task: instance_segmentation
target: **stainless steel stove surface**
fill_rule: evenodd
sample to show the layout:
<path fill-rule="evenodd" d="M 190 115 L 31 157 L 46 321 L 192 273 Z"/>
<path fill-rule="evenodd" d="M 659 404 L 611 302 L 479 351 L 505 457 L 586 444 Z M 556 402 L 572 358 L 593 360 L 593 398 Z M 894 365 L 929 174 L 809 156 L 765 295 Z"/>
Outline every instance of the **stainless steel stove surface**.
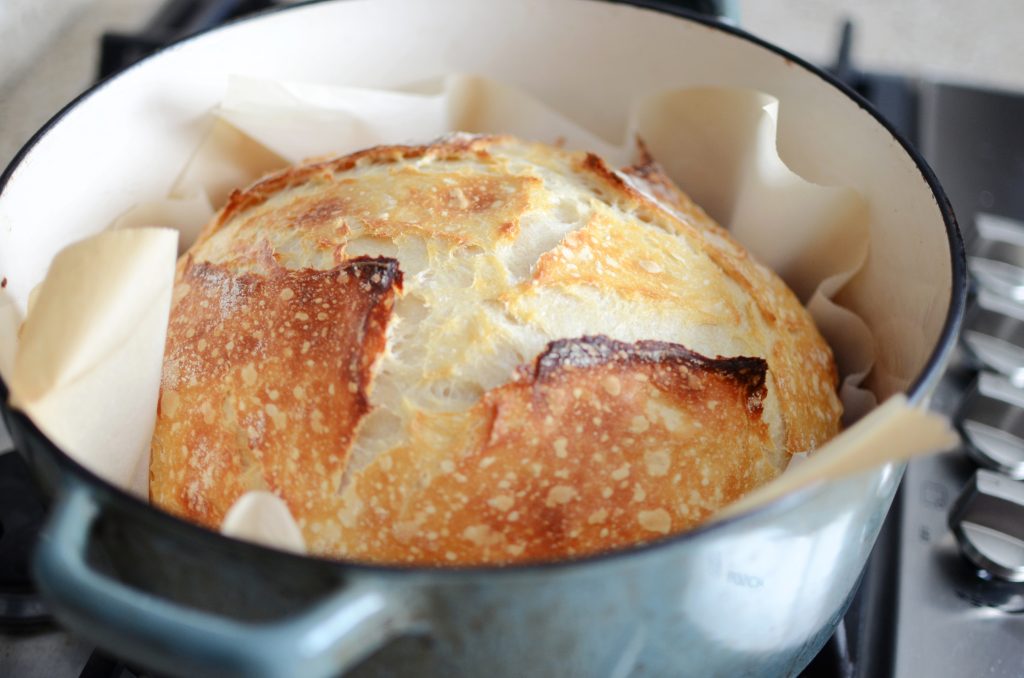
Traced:
<path fill-rule="evenodd" d="M 915 461 L 909 466 L 902 486 L 901 501 L 895 670 L 897 676 L 986 676 L 1011 678 L 1024 675 L 1024 483 L 1011 479 L 1024 477 L 1024 390 L 1018 387 L 1024 366 L 1024 341 L 1016 332 L 1024 314 L 1024 166 L 1024 95 L 925 82 L 920 85 L 920 146 L 945 187 L 964 233 L 974 288 L 962 335 L 963 355 L 934 396 L 933 406 L 956 417 L 965 444 L 960 450 Z"/>
<path fill-rule="evenodd" d="M 932 399 L 934 407 L 955 417 L 966 441 L 962 449 L 911 463 L 851 608 L 833 639 L 802 675 L 808 678 L 912 678 L 918 676 L 1024 677 L 1024 482 L 1012 479 L 1024 477 L 1024 369 L 1024 93 L 998 92 L 907 77 L 856 72 L 850 60 L 850 34 L 848 30 L 833 71 L 874 103 L 929 159 L 950 197 L 967 240 L 975 289 L 965 327 L 963 351 Z M 41 602 L 35 598 L 25 569 L 33 533 L 46 512 L 17 456 L 0 454 L 0 676 L 126 678 L 141 674 L 52 625 Z M 272 0 L 147 0 L 160 10 L 148 27 L 135 36 L 107 35 L 100 66 L 104 73 L 115 71 L 159 44 L 235 14 L 273 4 Z M 38 126 L 54 108 L 27 111 L 19 124 Z M 0 163 L 5 163 L 13 151 L 11 137 L 0 138 Z M 39 71 L 55 73 L 54 55 L 47 56 Z M 0 451 L 11 445 L 0 427 Z"/>

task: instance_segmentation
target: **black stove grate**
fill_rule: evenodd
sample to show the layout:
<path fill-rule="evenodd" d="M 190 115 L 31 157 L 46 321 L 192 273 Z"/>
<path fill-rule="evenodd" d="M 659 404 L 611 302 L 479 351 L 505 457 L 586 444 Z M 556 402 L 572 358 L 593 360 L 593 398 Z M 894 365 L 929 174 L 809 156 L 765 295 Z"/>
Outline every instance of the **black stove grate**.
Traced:
<path fill-rule="evenodd" d="M 904 76 L 862 71 L 856 68 L 853 59 L 853 52 L 855 29 L 852 21 L 846 20 L 841 28 L 835 62 L 827 69 L 831 74 L 873 104 L 905 139 L 915 142 L 918 132 L 918 93 L 912 82 Z"/>
<path fill-rule="evenodd" d="M 0 455 L 0 631 L 23 631 L 44 626 L 51 621 L 50 616 L 34 590 L 29 574 L 30 556 L 45 515 L 44 502 L 30 475 L 24 460 L 16 452 Z"/>
<path fill-rule="evenodd" d="M 111 657 L 97 649 L 91 655 L 78 678 L 138 678 L 144 674 L 129 667 L 125 663 Z"/>
<path fill-rule="evenodd" d="M 230 20 L 273 7 L 279 3 L 274 0 L 169 0 L 140 32 L 127 34 L 110 32 L 103 35 L 98 77 L 103 79 L 124 69 L 169 43 L 226 22 Z"/>

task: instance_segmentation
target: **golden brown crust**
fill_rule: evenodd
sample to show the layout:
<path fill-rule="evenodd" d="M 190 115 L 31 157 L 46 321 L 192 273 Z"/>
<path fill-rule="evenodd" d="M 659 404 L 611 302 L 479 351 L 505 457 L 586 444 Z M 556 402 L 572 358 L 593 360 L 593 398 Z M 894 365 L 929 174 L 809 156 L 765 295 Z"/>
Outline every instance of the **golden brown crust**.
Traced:
<path fill-rule="evenodd" d="M 641 138 L 636 138 L 638 152 L 636 160 L 633 165 L 622 169 L 622 173 L 632 178 L 648 191 L 658 202 L 669 207 L 685 221 L 703 230 L 710 231 L 728 237 L 728 232 L 716 223 L 686 194 L 667 176 L 664 169 L 651 155 Z"/>
<path fill-rule="evenodd" d="M 232 502 L 249 489 L 269 489 L 284 497 L 313 553 L 375 561 L 445 564 L 502 563 L 576 556 L 661 537 L 699 523 L 725 504 L 781 472 L 792 453 L 816 448 L 838 430 L 840 409 L 831 353 L 796 297 L 673 184 L 648 155 L 620 174 L 596 157 L 503 137 L 455 136 L 424 146 L 387 146 L 284 170 L 234 194 L 179 265 L 151 469 L 153 503 L 203 524 L 216 527 Z"/>
<path fill-rule="evenodd" d="M 688 309 L 691 321 L 696 323 L 720 321 L 724 317 L 736 324 L 740 324 L 742 311 L 732 300 L 719 294 L 719 289 L 701 284 L 704 280 L 719 274 L 712 262 L 679 259 L 675 254 L 676 237 L 660 230 L 645 228 L 641 225 L 609 219 L 604 215 L 595 215 L 582 227 L 568 234 L 558 246 L 541 255 L 530 279 L 506 296 L 512 313 L 517 313 L 522 300 L 545 288 L 570 289 L 581 285 L 616 293 L 618 297 L 649 304 Z"/>
<path fill-rule="evenodd" d="M 486 394 L 473 415 L 457 423 L 467 426 L 457 450 L 430 447 L 431 435 L 384 455 L 357 476 L 345 495 L 347 504 L 361 508 L 346 515 L 342 536 L 344 551 L 357 558 L 406 563 L 500 564 L 577 556 L 648 541 L 691 527 L 775 474 L 765 455 L 770 447 L 767 428 L 761 420 L 766 362 L 757 358 L 710 359 L 669 343 L 643 341 L 628 345 L 599 336 L 554 342 L 517 380 Z"/>
<path fill-rule="evenodd" d="M 331 184 L 336 175 L 348 172 L 357 167 L 371 165 L 394 165 L 412 160 L 434 162 L 463 158 L 468 154 L 485 161 L 489 156 L 488 149 L 492 144 L 507 141 L 510 137 L 494 136 L 453 135 L 428 145 L 396 145 L 371 147 L 346 156 L 290 167 L 265 177 L 246 189 L 233 191 L 227 203 L 203 235 L 208 236 L 224 224 L 241 214 L 263 204 L 270 198 L 290 188 L 310 184 Z M 204 238 L 200 238 L 195 245 L 200 246 Z"/>
<path fill-rule="evenodd" d="M 793 293 L 778 276 L 756 262 L 742 246 L 672 182 L 638 139 L 639 156 L 638 163 L 622 171 L 638 180 L 656 198 L 673 209 L 678 221 L 689 224 L 714 237 L 707 240 L 707 252 L 716 265 L 754 299 L 765 322 L 783 337 L 769 356 L 773 374 L 779 389 L 780 403 L 786 423 L 786 445 L 791 451 L 813 450 L 838 432 L 841 407 L 838 398 L 828 397 L 835 391 L 838 376 L 831 350 L 820 338 L 810 316 Z M 802 374 L 803 378 L 793 379 L 789 375 Z M 807 370 L 808 361 L 813 367 Z"/>
<path fill-rule="evenodd" d="M 367 393 L 373 365 L 385 344 L 385 332 L 396 288 L 401 286 L 401 275 L 394 260 L 356 259 L 328 271 L 276 269 L 271 275 L 235 274 L 227 267 L 184 259 L 180 269 L 168 333 L 150 473 L 150 494 L 154 504 L 207 526 L 217 527 L 234 501 L 248 490 L 268 489 L 281 495 L 296 514 L 337 494 L 354 429 L 369 409 Z"/>

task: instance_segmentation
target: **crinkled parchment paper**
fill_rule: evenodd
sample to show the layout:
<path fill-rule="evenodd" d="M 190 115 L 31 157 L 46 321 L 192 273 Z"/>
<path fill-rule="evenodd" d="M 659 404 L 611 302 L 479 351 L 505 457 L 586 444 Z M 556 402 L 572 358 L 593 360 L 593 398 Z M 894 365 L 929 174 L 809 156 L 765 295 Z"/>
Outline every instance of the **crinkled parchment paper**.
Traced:
<path fill-rule="evenodd" d="M 452 131 L 503 133 L 598 153 L 614 166 L 629 166 L 636 158 L 635 139 L 639 137 L 676 182 L 762 261 L 778 272 L 806 304 L 835 353 L 841 375 L 846 431 L 774 482 L 749 495 L 724 513 L 734 513 L 819 479 L 853 473 L 888 461 L 951 446 L 956 441 L 944 419 L 910 407 L 900 394 L 876 408 L 875 395 L 859 386 L 874 364 L 875 341 L 865 321 L 831 300 L 864 264 L 870 244 L 865 200 L 848 188 L 813 185 L 790 171 L 776 153 L 777 99 L 751 90 L 700 88 L 660 92 L 635 101 L 617 139 L 600 138 L 524 92 L 482 77 L 451 75 L 394 92 L 235 77 L 229 81 L 221 106 L 210 114 L 209 131 L 167 196 L 129 208 L 110 230 L 69 247 L 58 256 L 35 296 L 18 337 L 0 330 L 0 368 L 11 387 L 12 401 L 66 452 L 109 481 L 146 498 L 149 443 L 153 427 L 175 259 L 234 188 L 244 186 L 269 171 L 315 156 L 344 154 L 377 144 L 422 143 Z M 231 535 L 301 552 L 302 538 L 284 503 L 271 493 L 248 493 L 230 510 L 222 529 Z M 0 297 L 0 322 L 18 312 Z"/>

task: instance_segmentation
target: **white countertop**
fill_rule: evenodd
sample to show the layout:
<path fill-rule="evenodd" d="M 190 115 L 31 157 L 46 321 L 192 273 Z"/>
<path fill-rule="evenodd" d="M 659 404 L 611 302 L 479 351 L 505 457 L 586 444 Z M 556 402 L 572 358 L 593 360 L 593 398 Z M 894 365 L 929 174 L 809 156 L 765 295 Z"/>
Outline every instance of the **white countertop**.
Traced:
<path fill-rule="evenodd" d="M 1016 0 L 857 0 L 744 0 L 741 4 L 741 23 L 745 29 L 814 62 L 828 64 L 834 60 L 841 22 L 847 17 L 856 22 L 854 60 L 859 68 L 921 75 L 939 79 L 987 85 L 1024 92 L 1024 2 Z"/>
<path fill-rule="evenodd" d="M 958 0 L 746 0 L 741 3 L 741 25 L 748 30 L 818 64 L 832 62 L 842 21 L 846 16 L 856 20 L 855 63 L 860 67 L 980 83 L 1024 91 L 1024 3 L 1020 0 L 985 0 L 971 3 Z M 6 64 L 0 75 L 0 167 L 4 166 L 33 132 L 92 81 L 98 60 L 99 36 L 106 30 L 129 31 L 141 28 L 165 0 L 47 0 L 46 6 L 64 8 L 50 26 L 36 26 L 46 18 L 39 10 L 40 0 L 0 0 L 0 63 Z M 33 51 L 22 36 L 30 27 L 40 40 L 57 36 Z"/>
<path fill-rule="evenodd" d="M 34 7 L 49 5 L 51 0 L 0 0 L 0 19 L 7 17 L 7 22 L 0 21 L 0 63 L 8 64 L 0 73 L 0 167 L 4 167 L 23 144 L 54 114 L 91 84 L 95 78 L 98 66 L 100 36 L 107 31 L 135 31 L 145 24 L 164 0 L 59 0 L 65 11 L 57 11 L 49 20 L 55 24 L 48 29 L 36 32 L 42 43 L 31 45 L 24 40 L 13 39 L 29 24 L 47 20 L 41 11 L 19 12 L 13 7 L 30 4 Z"/>

